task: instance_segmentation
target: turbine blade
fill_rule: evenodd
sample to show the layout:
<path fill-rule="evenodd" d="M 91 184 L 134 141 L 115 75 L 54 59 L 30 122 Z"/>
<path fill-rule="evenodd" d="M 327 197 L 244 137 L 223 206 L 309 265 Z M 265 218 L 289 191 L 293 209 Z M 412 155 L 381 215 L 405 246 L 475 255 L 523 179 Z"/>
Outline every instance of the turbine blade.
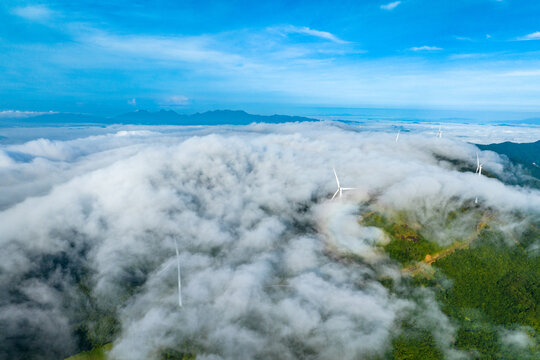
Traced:
<path fill-rule="evenodd" d="M 478 153 L 476 153 L 477 165 L 477 167 L 480 166 L 479 157 L 478 158 Z"/>
<path fill-rule="evenodd" d="M 174 239 L 175 245 L 176 254 L 177 262 L 178 282 L 178 302 L 180 307 L 182 307 L 181 285 L 181 280 L 180 265 L 180 261 L 178 248 L 176 238 Z"/>
<path fill-rule="evenodd" d="M 338 193 L 340 189 L 338 187 L 338 190 L 336 191 L 331 199 L 332 200 L 335 198 Z"/>
<path fill-rule="evenodd" d="M 168 263 L 165 267 L 156 273 L 156 275 L 160 275 L 161 274 L 170 267 L 171 263 Z"/>
<path fill-rule="evenodd" d="M 344 190 L 342 191 L 351 190 L 355 190 L 360 188 L 346 188 L 344 187 L 340 189 Z"/>
<path fill-rule="evenodd" d="M 338 187 L 339 189 L 340 185 L 339 180 L 335 169 L 334 167 L 333 170 L 336 180 Z"/>

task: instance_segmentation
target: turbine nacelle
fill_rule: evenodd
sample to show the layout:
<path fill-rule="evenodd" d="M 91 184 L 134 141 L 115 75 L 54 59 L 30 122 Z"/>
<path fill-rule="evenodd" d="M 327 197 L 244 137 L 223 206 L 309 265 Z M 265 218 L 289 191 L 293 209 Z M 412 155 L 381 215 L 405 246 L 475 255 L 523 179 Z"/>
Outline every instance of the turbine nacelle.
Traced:
<path fill-rule="evenodd" d="M 340 199 L 342 197 L 343 191 L 354 190 L 358 188 L 341 187 L 336 171 L 334 167 L 333 170 L 336 180 L 338 188 L 334 194 L 331 199 L 333 200 L 339 193 L 339 195 Z"/>

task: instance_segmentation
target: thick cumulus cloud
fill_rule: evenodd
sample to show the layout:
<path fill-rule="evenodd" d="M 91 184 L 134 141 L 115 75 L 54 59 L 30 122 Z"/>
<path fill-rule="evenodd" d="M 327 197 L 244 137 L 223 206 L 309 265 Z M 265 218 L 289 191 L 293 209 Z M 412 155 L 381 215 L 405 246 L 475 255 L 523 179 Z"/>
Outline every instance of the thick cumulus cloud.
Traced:
<path fill-rule="evenodd" d="M 425 323 L 444 324 L 445 331 L 433 334 L 441 349 L 449 348 L 452 326 L 428 295 L 420 304 L 391 293 L 378 280 L 384 276 L 400 281 L 400 270 L 379 248 L 388 240 L 380 230 L 359 224 L 364 209 L 412 209 L 419 219 L 433 211 L 447 211 L 480 198 L 480 206 L 534 214 L 540 212 L 540 192 L 502 184 L 498 179 L 474 175 L 476 147 L 457 141 L 417 135 L 403 136 L 397 144 L 393 134 L 356 132 L 325 123 L 194 129 L 189 131 L 124 132 L 68 141 L 36 140 L 4 149 L 2 162 L 4 209 L 0 214 L 1 237 L 0 270 L 0 358 L 58 358 L 80 348 L 80 323 L 87 321 L 86 330 L 99 333 L 100 324 L 91 311 L 110 315 L 115 329 L 111 354 L 114 359 L 154 359 L 167 350 L 197 353 L 197 359 L 280 358 L 358 359 L 385 354 L 404 314 L 425 307 Z M 485 153 L 485 170 L 502 177 L 504 161 L 492 153 Z M 178 307 L 176 274 L 175 241 L 180 252 L 183 308 Z M 357 187 L 336 201 L 329 200 L 336 188 L 332 167 L 336 170 L 344 187 Z M 463 353 L 447 351 L 448 357 L 461 358 Z M 457 171 L 457 166 L 470 167 L 469 171 Z M 435 240 L 445 242 L 444 232 Z"/>

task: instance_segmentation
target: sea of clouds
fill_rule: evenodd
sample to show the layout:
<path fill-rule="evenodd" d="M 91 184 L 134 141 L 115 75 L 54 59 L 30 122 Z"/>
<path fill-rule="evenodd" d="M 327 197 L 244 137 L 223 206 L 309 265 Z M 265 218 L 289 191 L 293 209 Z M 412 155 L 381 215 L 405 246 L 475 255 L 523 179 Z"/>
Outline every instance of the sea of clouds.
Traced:
<path fill-rule="evenodd" d="M 366 209 L 410 210 L 420 218 L 444 209 L 455 209 L 478 198 L 483 207 L 535 217 L 540 213 L 540 191 L 504 184 L 508 162 L 492 152 L 481 152 L 473 145 L 449 137 L 437 138 L 432 133 L 402 134 L 396 143 L 394 133 L 363 131 L 341 123 L 308 123 L 217 127 L 121 129 L 115 132 L 67 140 L 36 139 L 0 147 L 0 359 L 59 359 L 81 350 L 75 330 L 78 323 L 99 324 L 89 313 L 95 309 L 119 319 L 111 356 L 115 359 L 156 359 L 165 349 L 197 353 L 197 359 L 357 359 L 386 354 L 406 315 L 418 311 L 447 358 L 466 358 L 465 354 L 451 349 L 454 328 L 427 290 L 417 301 L 391 293 L 379 280 L 386 276 L 398 283 L 402 277 L 398 265 L 390 260 L 380 248 L 388 240 L 380 229 L 362 226 L 359 220 Z M 175 241 L 180 255 L 183 307 L 178 306 Z M 334 166 L 344 187 L 357 187 L 340 199 L 330 200 L 336 189 Z M 475 175 L 477 151 L 491 177 Z M 443 227 L 433 241 L 448 243 Z M 456 163 L 466 167 L 469 171 L 458 171 Z"/>

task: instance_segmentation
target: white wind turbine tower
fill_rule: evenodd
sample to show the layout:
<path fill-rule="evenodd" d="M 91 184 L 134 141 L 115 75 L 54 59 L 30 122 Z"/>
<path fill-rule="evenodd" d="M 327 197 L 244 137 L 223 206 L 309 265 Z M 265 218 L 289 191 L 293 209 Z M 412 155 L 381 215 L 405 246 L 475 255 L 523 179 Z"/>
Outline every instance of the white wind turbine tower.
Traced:
<path fill-rule="evenodd" d="M 480 176 L 481 176 L 482 168 L 484 164 L 480 162 L 478 155 L 478 153 L 476 153 L 477 161 L 477 167 L 475 173 L 476 173 Z M 476 196 L 475 201 L 475 203 L 478 203 L 478 199 Z"/>
<path fill-rule="evenodd" d="M 479 160 L 478 153 L 476 153 L 477 163 L 477 167 L 475 173 L 479 173 L 477 174 L 481 175 L 482 167 L 483 167 L 483 163 L 481 164 Z"/>
<path fill-rule="evenodd" d="M 335 168 L 333 168 L 333 170 L 336 180 L 338 187 L 337 191 L 334 194 L 332 198 L 332 200 L 339 194 L 340 199 L 342 196 L 342 192 L 345 191 L 350 190 L 354 190 L 358 188 L 349 188 L 341 187 Z"/>
<path fill-rule="evenodd" d="M 182 303 L 181 286 L 181 280 L 180 265 L 180 261 L 178 248 L 176 238 L 174 239 L 175 243 L 175 246 L 177 263 L 178 283 L 178 299 L 179 307 L 182 307 Z"/>
<path fill-rule="evenodd" d="M 442 132 L 441 125 L 439 125 L 439 129 L 437 135 L 438 138 L 442 138 Z"/>
<path fill-rule="evenodd" d="M 395 139 L 395 142 L 398 143 L 400 132 L 400 131 L 399 129 Z"/>

